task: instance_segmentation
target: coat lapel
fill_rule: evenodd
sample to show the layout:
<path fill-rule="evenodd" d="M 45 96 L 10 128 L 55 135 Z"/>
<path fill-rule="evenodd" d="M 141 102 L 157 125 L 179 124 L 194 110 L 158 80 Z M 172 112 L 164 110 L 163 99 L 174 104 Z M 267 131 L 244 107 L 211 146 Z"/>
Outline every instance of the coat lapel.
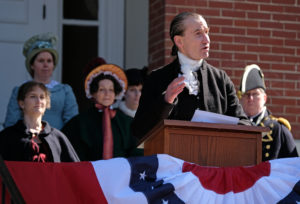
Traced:
<path fill-rule="evenodd" d="M 202 95 L 203 101 L 204 99 L 203 104 L 205 108 L 205 110 L 208 110 L 207 103 L 205 99 L 206 99 L 206 97 L 210 95 L 209 88 L 207 85 L 208 84 L 207 69 L 207 64 L 205 60 L 203 60 L 203 63 L 199 70 L 198 75 L 198 79 L 200 83 L 200 87 L 199 94 Z"/>

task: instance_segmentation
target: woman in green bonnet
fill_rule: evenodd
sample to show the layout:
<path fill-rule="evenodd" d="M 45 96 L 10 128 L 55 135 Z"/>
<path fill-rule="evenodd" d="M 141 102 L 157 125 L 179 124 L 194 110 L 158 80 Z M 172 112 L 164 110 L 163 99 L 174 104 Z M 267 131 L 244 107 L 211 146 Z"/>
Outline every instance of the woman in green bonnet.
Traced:
<path fill-rule="evenodd" d="M 43 83 L 47 87 L 51 94 L 51 108 L 46 111 L 42 119 L 49 122 L 51 126 L 61 130 L 64 124 L 74 116 L 78 114 L 78 107 L 75 96 L 70 86 L 66 84 L 63 84 L 51 79 L 54 70 L 58 62 L 58 54 L 55 48 L 57 40 L 56 36 L 51 33 L 44 33 L 32 37 L 25 42 L 23 48 L 23 55 L 26 57 L 25 64 L 27 70 L 31 76 L 33 81 Z M 7 108 L 6 116 L 4 124 L 4 127 L 13 126 L 18 120 L 22 119 L 22 115 L 17 102 L 17 95 L 19 87 L 15 87 L 10 98 Z"/>

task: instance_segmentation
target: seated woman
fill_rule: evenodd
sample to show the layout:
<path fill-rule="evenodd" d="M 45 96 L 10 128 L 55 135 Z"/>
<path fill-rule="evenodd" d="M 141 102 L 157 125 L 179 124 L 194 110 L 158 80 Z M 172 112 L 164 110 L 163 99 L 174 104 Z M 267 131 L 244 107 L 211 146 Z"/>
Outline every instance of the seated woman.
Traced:
<path fill-rule="evenodd" d="M 54 128 L 61 129 L 65 123 L 73 117 L 78 114 L 78 107 L 75 96 L 71 87 L 67 84 L 63 84 L 56 81 L 52 79 L 52 74 L 58 62 L 58 53 L 55 46 L 57 40 L 56 36 L 51 33 L 42 33 L 44 34 L 39 34 L 32 37 L 25 42 L 23 48 L 23 54 L 25 58 L 25 62 L 26 68 L 32 79 L 34 81 L 42 83 L 48 88 L 51 93 L 51 108 L 46 111 L 42 119 L 45 120 Z M 18 105 L 17 99 L 17 95 L 19 86 L 15 86 L 13 90 L 8 104 L 7 109 L 4 125 L 4 127 L 8 127 L 15 124 L 18 120 L 22 119 L 22 115 Z"/>
<path fill-rule="evenodd" d="M 87 98 L 88 98 L 94 102 L 94 106 L 85 112 L 81 113 L 73 118 L 63 127 L 62 131 L 67 135 L 82 161 L 90 161 L 102 159 L 109 159 L 115 157 L 125 157 L 143 155 L 142 152 L 136 149 L 136 139 L 131 135 L 130 126 L 132 118 L 126 115 L 118 109 L 113 110 L 112 105 L 116 99 L 121 99 L 127 87 L 127 81 L 126 76 L 122 69 L 115 65 L 109 64 L 104 64 L 93 69 L 86 78 L 85 83 L 85 90 Z"/>
<path fill-rule="evenodd" d="M 4 160 L 17 161 L 26 161 L 49 162 L 73 162 L 80 161 L 75 151 L 67 138 L 63 133 L 56 129 L 51 127 L 48 122 L 42 121 L 42 117 L 45 112 L 46 108 L 50 108 L 50 93 L 43 83 L 31 81 L 23 84 L 19 89 L 17 99 L 20 108 L 24 119 L 19 121 L 14 125 L 6 128 L 0 132 L 0 153 Z"/>

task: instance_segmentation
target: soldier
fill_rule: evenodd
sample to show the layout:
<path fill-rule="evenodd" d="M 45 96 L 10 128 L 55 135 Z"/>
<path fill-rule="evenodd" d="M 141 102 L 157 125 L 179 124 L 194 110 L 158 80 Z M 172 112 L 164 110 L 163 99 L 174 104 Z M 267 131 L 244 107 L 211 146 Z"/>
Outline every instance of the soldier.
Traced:
<path fill-rule="evenodd" d="M 293 137 L 290 131 L 291 129 L 290 123 L 285 119 L 281 117 L 277 118 L 272 115 L 265 105 L 267 100 L 266 87 L 264 81 L 264 76 L 261 70 L 257 64 L 251 64 L 253 65 L 246 66 L 242 78 L 240 86 L 240 90 L 238 92 L 238 97 L 239 97 L 244 110 L 246 114 L 249 118 L 252 123 L 256 126 L 269 127 L 270 131 L 262 137 L 262 160 L 264 161 L 278 158 L 291 157 L 297 157 L 298 153 L 296 147 Z"/>

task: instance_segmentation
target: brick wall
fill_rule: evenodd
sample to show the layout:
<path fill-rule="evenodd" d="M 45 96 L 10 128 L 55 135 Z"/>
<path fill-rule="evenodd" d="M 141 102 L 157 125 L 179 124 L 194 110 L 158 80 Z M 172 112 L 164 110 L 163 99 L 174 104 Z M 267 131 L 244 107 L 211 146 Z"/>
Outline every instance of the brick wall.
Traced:
<path fill-rule="evenodd" d="M 167 27 L 165 27 L 169 25 L 166 25 L 165 20 L 165 5 L 164 1 L 160 0 L 149 0 L 149 33 L 149 46 L 148 44 L 149 50 L 149 68 L 151 69 L 156 68 L 165 64 L 165 58 L 167 55 L 167 53 L 165 53 L 165 45 L 167 38 L 164 31 Z"/>
<path fill-rule="evenodd" d="M 173 60 L 170 54 L 172 45 L 169 35 L 169 29 L 170 23 L 174 16 L 180 12 L 187 11 L 196 12 L 203 15 L 207 21 L 210 28 L 211 47 L 210 56 L 207 60 L 209 63 L 221 69 L 224 69 L 231 78 L 238 89 L 241 75 L 245 66 L 254 63 L 258 64 L 262 69 L 264 73 L 266 82 L 268 97 L 267 105 L 274 115 L 284 117 L 289 120 L 292 126 L 292 132 L 295 138 L 300 139 L 300 25 L 300 0 L 212 0 L 208 1 L 204 0 L 150 0 L 149 39 L 149 67 L 153 69 L 166 64 Z"/>

